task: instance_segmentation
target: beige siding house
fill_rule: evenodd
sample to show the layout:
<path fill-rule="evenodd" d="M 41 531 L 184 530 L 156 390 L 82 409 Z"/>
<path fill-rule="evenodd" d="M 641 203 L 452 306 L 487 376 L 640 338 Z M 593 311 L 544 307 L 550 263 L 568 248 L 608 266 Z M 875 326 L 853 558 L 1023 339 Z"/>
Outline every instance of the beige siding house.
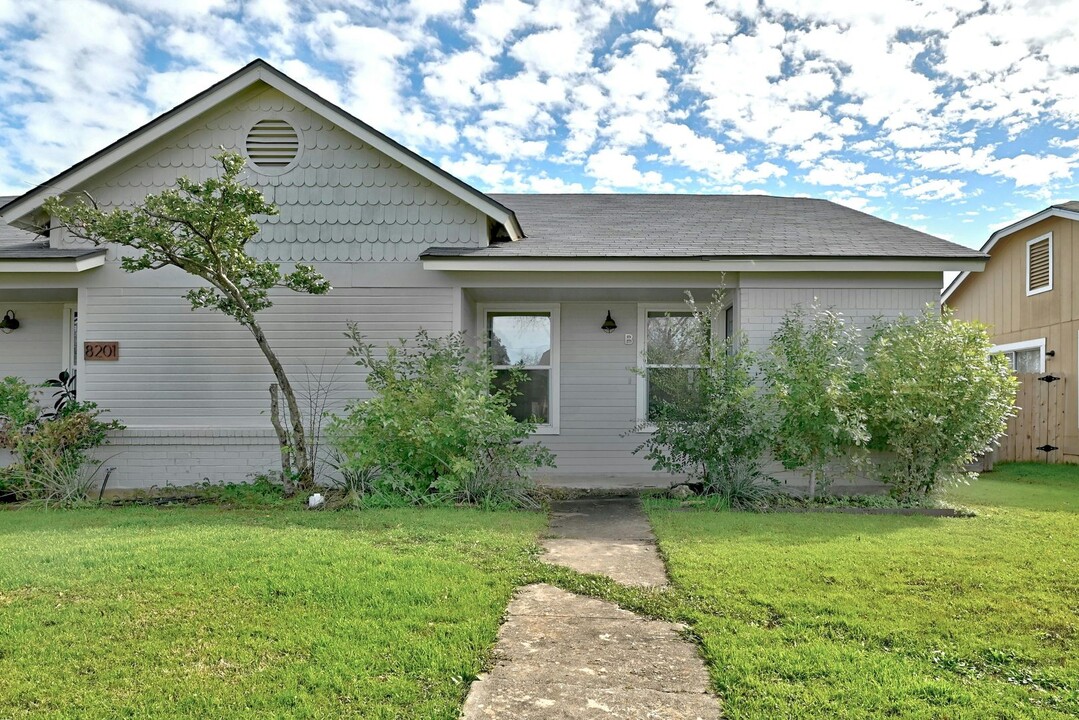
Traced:
<path fill-rule="evenodd" d="M 558 455 L 550 481 L 616 479 L 626 482 L 664 482 L 634 450 L 642 436 L 626 433 L 648 415 L 648 380 L 635 373 L 654 328 L 682 310 L 686 290 L 705 298 L 722 286 L 727 287 L 727 332 L 745 331 L 754 345 L 765 344 L 786 308 L 817 299 L 868 325 L 874 317 L 916 312 L 938 300 L 944 270 L 980 272 L 985 255 L 823 200 L 753 196 L 559 195 L 492 195 L 481 193 L 259 60 L 29 193 L 0 202 L 0 315 L 10 310 L 21 322 L 19 330 L 0 336 L 0 376 L 14 374 L 40 381 L 68 367 L 77 368 L 79 397 L 98 402 L 127 424 L 109 449 L 116 488 L 203 481 L 240 481 L 276 466 L 275 438 L 266 411 L 271 374 L 246 332 L 210 311 L 192 312 L 182 297 L 192 280 L 177 270 L 124 274 L 113 251 L 88 247 L 49 227 L 41 202 L 57 192 L 87 191 L 102 205 L 120 206 L 172 185 L 178 176 L 202 178 L 217 172 L 210 158 L 221 145 L 248 155 L 247 179 L 282 209 L 267 221 L 251 252 L 281 263 L 312 262 L 335 286 L 329 296 L 313 297 L 282 292 L 264 318 L 268 337 L 302 385 L 309 375 L 332 381 L 337 405 L 365 393 L 362 376 L 346 356 L 345 323 L 354 320 L 369 339 L 384 345 L 424 328 L 435 334 L 462 331 L 497 350 L 496 362 L 524 363 L 532 379 L 521 409 L 544 420 L 535 437 Z M 118 359 L 104 362 L 83 357 L 84 343 L 118 342 Z M 609 313 L 617 328 L 600 329 Z"/>
<path fill-rule="evenodd" d="M 1079 378 L 1079 297 L 1073 290 L 1073 279 L 1079 272 L 1079 202 L 1069 202 L 1047 208 L 992 234 L 982 249 L 990 258 L 983 273 L 960 273 L 944 292 L 943 301 L 963 319 L 978 320 L 989 325 L 997 349 L 1006 354 L 1016 371 L 1023 374 L 1042 373 L 1060 377 L 1065 389 L 1061 408 L 1055 401 L 1046 411 L 1054 414 L 1041 422 L 1060 423 L 1061 430 L 1054 442 L 1059 448 L 1048 455 L 1036 455 L 1038 459 L 1079 462 L 1079 395 L 1075 389 Z M 1036 446 L 1044 440 L 1044 427 L 1032 443 Z M 1031 401 L 1045 403 L 1045 398 L 1035 397 Z M 1046 387 L 1038 395 L 1049 395 Z"/>

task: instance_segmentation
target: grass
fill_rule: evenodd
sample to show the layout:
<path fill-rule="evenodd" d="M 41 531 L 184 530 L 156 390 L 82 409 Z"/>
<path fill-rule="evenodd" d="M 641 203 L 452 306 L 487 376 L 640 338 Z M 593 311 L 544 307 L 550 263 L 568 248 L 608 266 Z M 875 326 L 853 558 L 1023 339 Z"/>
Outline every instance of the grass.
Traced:
<path fill-rule="evenodd" d="M 698 637 L 728 718 L 1062 718 L 1079 716 L 1079 468 L 1071 466 L 1004 465 L 974 484 L 951 491 L 945 500 L 976 509 L 975 519 L 819 514 L 766 514 L 677 511 L 662 503 L 650 503 L 650 514 L 677 590 L 668 598 L 629 597 L 623 601 L 668 617 L 687 619 Z"/>
<path fill-rule="evenodd" d="M 135 717 L 456 718 L 470 680 L 483 669 L 508 599 L 526 568 L 543 518 L 540 514 L 439 509 L 326 513 L 294 512 L 274 506 L 233 509 L 199 506 L 158 508 L 129 507 L 67 511 L 0 511 L 0 717 L 101 718 Z"/>

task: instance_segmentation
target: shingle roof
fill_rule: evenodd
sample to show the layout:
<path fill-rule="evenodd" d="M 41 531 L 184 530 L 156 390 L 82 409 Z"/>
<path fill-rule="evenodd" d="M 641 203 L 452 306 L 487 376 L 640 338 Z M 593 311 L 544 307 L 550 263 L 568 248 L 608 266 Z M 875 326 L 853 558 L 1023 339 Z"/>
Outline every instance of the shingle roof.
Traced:
<path fill-rule="evenodd" d="M 74 259 L 104 254 L 105 250 L 101 248 L 51 248 L 46 243 L 38 242 L 16 244 L 0 245 L 0 259 L 9 260 Z"/>
<path fill-rule="evenodd" d="M 1068 202 L 1059 203 L 1052 206 L 1051 207 L 1057 208 L 1074 212 L 1079 212 L 1079 201 L 1066 201 Z"/>
<path fill-rule="evenodd" d="M 480 248 L 432 247 L 423 256 L 514 257 L 763 257 L 984 258 L 981 252 L 825 200 L 754 195 L 530 194 L 496 194 L 491 197 L 516 212 L 527 238 Z"/>
<path fill-rule="evenodd" d="M 5 249 L 11 246 L 23 244 L 39 239 L 36 234 L 9 225 L 0 221 L 0 249 Z M 15 196 L 0 196 L 0 208 L 13 200 Z"/>

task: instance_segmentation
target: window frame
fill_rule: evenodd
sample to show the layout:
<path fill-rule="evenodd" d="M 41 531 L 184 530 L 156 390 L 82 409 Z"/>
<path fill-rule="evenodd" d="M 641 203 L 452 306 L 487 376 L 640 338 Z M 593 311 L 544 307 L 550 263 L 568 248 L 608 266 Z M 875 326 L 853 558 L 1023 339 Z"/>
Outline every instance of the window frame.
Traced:
<path fill-rule="evenodd" d="M 1046 338 L 1042 338 L 998 345 L 991 347 L 989 351 L 991 355 L 1000 353 L 1005 354 L 1012 353 L 1019 351 L 1035 349 L 1039 349 L 1039 373 L 1045 372 L 1046 354 L 1045 355 Z M 1014 372 L 1014 358 L 1011 364 Z"/>
<path fill-rule="evenodd" d="M 636 423 L 638 427 L 638 432 L 649 433 L 655 431 L 655 426 L 648 421 L 647 412 L 647 372 L 648 366 L 647 361 L 647 322 L 649 313 L 684 313 L 690 311 L 685 301 L 675 303 L 658 303 L 638 304 L 638 315 L 637 332 L 638 342 L 636 384 Z M 733 309 L 733 302 L 723 308 L 724 329 L 726 333 L 726 313 L 728 309 Z M 660 367 L 705 367 L 702 365 L 669 365 Z M 714 332 L 717 323 L 712 323 L 712 332 Z"/>
<path fill-rule="evenodd" d="M 1051 291 L 1054 286 L 1054 248 L 1053 233 L 1049 232 L 1034 238 L 1026 242 L 1025 261 L 1026 293 L 1028 297 Z M 1048 239 L 1049 280 L 1048 285 L 1044 287 L 1031 290 L 1031 249 L 1034 244 L 1044 241 Z"/>
<path fill-rule="evenodd" d="M 62 342 L 62 352 L 61 371 L 69 370 L 76 373 L 76 379 L 79 357 L 79 345 L 77 337 L 77 325 L 78 307 L 77 303 L 63 303 Z"/>
<path fill-rule="evenodd" d="M 477 305 L 477 326 L 482 328 L 483 338 L 482 352 L 489 353 L 490 343 L 488 318 L 491 313 L 500 314 L 549 312 L 551 323 L 551 350 L 549 372 L 549 422 L 537 425 L 533 435 L 558 435 L 560 431 L 560 303 L 485 303 Z"/>

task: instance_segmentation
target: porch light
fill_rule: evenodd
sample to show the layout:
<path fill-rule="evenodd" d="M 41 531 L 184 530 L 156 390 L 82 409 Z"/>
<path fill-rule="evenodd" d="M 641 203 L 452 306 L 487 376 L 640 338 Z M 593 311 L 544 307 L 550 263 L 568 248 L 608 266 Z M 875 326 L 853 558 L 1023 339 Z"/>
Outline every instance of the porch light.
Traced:
<path fill-rule="evenodd" d="M 2 331 L 6 334 L 8 334 L 19 328 L 21 323 L 16 319 L 13 310 L 8 310 L 0 321 L 0 331 Z"/>
<path fill-rule="evenodd" d="M 610 311 L 608 310 L 606 319 L 601 326 L 601 328 L 604 332 L 609 334 L 613 332 L 617 327 L 616 323 L 612 317 Z"/>

